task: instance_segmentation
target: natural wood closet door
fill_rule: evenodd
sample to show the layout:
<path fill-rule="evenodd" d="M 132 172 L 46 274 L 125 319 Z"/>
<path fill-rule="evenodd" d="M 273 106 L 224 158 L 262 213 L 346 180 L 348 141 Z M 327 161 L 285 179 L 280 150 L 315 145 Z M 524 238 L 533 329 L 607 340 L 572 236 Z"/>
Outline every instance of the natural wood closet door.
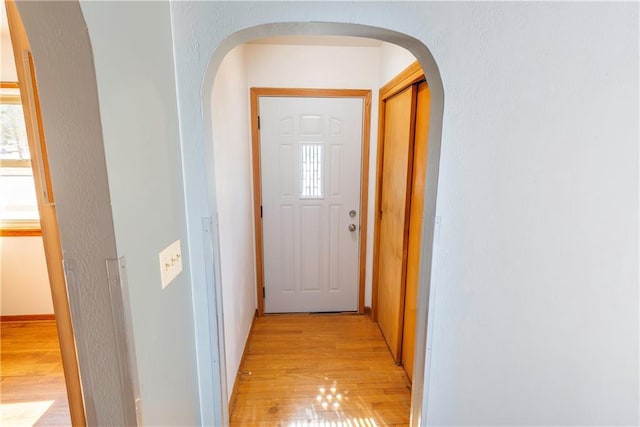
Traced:
<path fill-rule="evenodd" d="M 419 270 L 423 216 L 424 197 L 426 178 L 430 101 L 430 92 L 426 82 L 418 84 L 416 113 L 415 136 L 413 159 L 413 168 L 411 192 L 411 200 L 408 251 L 407 268 L 402 345 L 402 364 L 410 379 L 413 379 L 413 369 L 415 345 L 415 335 Z"/>
<path fill-rule="evenodd" d="M 386 100 L 384 104 L 384 128 L 382 162 L 382 173 L 380 191 L 380 209 L 377 290 L 377 321 L 392 354 L 396 362 L 400 362 L 401 354 L 405 291 L 407 248 L 406 241 L 409 228 L 409 214 L 410 190 L 412 171 L 412 156 L 414 137 L 414 122 L 416 102 L 416 86 L 413 85 Z"/>

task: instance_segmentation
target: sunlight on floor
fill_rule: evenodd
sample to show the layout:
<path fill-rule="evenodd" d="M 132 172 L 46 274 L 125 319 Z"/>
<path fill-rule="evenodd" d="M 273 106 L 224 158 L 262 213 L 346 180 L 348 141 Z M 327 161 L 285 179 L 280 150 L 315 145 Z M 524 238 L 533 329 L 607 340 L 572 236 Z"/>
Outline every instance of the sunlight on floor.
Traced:
<path fill-rule="evenodd" d="M 5 427 L 12 427 L 33 426 L 46 412 L 53 404 L 55 400 L 51 400 L 47 401 L 20 402 L 16 403 L 4 403 L 0 404 L 0 424 Z M 18 422 L 14 421 L 16 420 L 21 420 Z"/>
<path fill-rule="evenodd" d="M 317 414 L 321 414 L 330 411 L 334 414 L 337 419 L 332 421 L 326 420 L 311 420 L 290 422 L 287 427 L 377 427 L 378 425 L 374 419 L 369 417 L 355 417 L 346 415 L 342 410 L 349 400 L 349 390 L 340 391 L 338 387 L 337 381 L 333 381 L 330 386 L 323 385 L 318 388 L 318 393 L 315 399 L 311 404 L 313 409 L 310 413 Z"/>
<path fill-rule="evenodd" d="M 337 421 L 302 421 L 291 423 L 287 427 L 377 427 L 377 425 L 373 419 L 369 418 L 353 418 Z"/>
<path fill-rule="evenodd" d="M 319 387 L 319 393 L 316 398 L 316 401 L 320 404 L 323 409 L 332 409 L 336 410 L 340 409 L 340 405 L 343 400 L 343 394 L 338 392 L 337 387 L 337 382 L 334 381 L 331 387 L 328 390 L 325 386 Z M 345 397 L 344 400 L 348 402 L 348 397 Z"/>
<path fill-rule="evenodd" d="M 402 367 L 396 365 L 377 326 L 366 316 L 282 316 L 257 318 L 247 346 L 248 351 L 240 369 L 242 373 L 237 382 L 237 396 L 230 411 L 230 427 L 267 426 L 298 427 L 362 427 L 407 426 L 410 422 L 409 412 L 411 395 L 410 384 Z"/>

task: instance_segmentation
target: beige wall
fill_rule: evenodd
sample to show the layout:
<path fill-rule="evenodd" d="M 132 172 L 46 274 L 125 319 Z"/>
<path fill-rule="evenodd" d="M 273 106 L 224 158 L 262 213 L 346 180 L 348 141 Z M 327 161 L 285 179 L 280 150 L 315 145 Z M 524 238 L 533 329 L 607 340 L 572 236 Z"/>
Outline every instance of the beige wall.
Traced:
<path fill-rule="evenodd" d="M 253 215 L 250 130 L 248 125 L 249 105 L 246 82 L 244 46 L 239 46 L 227 55 L 219 70 L 212 94 L 212 111 L 214 143 L 215 177 L 220 184 L 217 188 L 218 228 L 221 248 L 221 267 L 222 289 L 224 304 L 224 319 L 227 390 L 230 397 L 245 345 L 256 309 L 255 262 Z"/>
<path fill-rule="evenodd" d="M 39 314 L 52 314 L 53 310 L 42 237 L 0 237 L 0 312 L 3 316 L 10 315 Z M 17 82 L 16 71 L 4 4 L 0 8 L 0 81 Z"/>
<path fill-rule="evenodd" d="M 17 82 L 17 77 L 14 60 L 13 52 L 11 44 L 11 40 L 8 27 L 8 24 L 4 2 L 0 8 L 0 81 L 9 82 Z"/>
<path fill-rule="evenodd" d="M 52 314 L 53 310 L 42 237 L 0 237 L 0 289 L 1 307 L 0 312 L 3 316 L 12 315 L 39 314 Z"/>

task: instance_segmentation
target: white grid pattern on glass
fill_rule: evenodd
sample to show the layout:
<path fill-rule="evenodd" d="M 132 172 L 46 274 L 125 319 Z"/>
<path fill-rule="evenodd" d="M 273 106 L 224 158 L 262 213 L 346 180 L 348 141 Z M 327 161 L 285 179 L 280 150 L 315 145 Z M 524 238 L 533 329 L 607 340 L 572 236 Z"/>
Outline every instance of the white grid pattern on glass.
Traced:
<path fill-rule="evenodd" d="M 300 197 L 307 199 L 320 199 L 324 197 L 323 174 L 323 145 L 315 143 L 304 143 L 300 145 L 301 151 L 301 186 Z"/>

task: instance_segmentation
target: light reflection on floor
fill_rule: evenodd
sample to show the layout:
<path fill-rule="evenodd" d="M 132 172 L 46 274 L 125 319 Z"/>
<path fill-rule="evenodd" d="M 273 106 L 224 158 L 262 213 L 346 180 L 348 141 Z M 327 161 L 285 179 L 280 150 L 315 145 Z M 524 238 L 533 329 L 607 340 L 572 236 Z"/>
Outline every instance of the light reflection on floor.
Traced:
<path fill-rule="evenodd" d="M 51 400 L 47 401 L 40 401 L 9 403 L 4 403 L 0 404 L 0 424 L 4 427 L 12 427 L 33 426 L 47 411 L 53 404 L 55 400 Z M 19 419 L 19 423 L 15 421 Z"/>
<path fill-rule="evenodd" d="M 329 409 L 338 410 L 340 409 L 340 404 L 343 402 L 343 394 L 338 392 L 337 387 L 337 382 L 334 381 L 331 387 L 328 390 L 324 385 L 318 388 L 319 393 L 316 398 L 317 403 L 325 410 Z M 344 400 L 348 402 L 348 397 L 345 395 Z"/>
<path fill-rule="evenodd" d="M 257 319 L 248 343 L 246 357 L 242 364 L 237 382 L 236 397 L 230 409 L 230 427 L 285 427 L 407 427 L 410 423 L 410 384 L 403 369 L 395 364 L 377 326 L 364 316 L 328 316 L 282 315 Z"/>
<path fill-rule="evenodd" d="M 305 411 L 309 414 L 314 414 L 331 413 L 336 420 L 331 421 L 327 420 L 310 420 L 290 422 L 287 427 L 377 427 L 378 425 L 373 417 L 350 417 L 341 410 L 349 408 L 349 390 L 339 390 L 337 381 L 332 381 L 330 386 L 323 385 L 318 388 L 318 393 L 315 399 L 311 404 L 311 411 Z"/>
<path fill-rule="evenodd" d="M 288 424 L 288 427 L 376 427 L 377 425 L 373 419 L 367 418 L 354 418 L 338 421 L 301 421 Z"/>

